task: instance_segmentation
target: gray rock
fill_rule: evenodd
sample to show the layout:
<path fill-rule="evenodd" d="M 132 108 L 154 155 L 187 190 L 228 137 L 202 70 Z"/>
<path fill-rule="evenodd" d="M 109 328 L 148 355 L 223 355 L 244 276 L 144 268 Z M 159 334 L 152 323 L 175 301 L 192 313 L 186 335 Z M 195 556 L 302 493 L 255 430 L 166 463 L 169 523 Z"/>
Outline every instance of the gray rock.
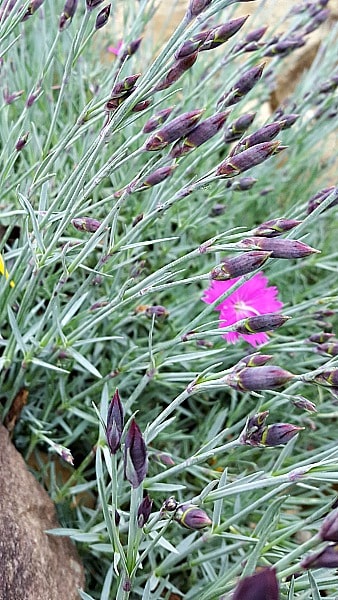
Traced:
<path fill-rule="evenodd" d="M 48 535 L 45 531 L 59 526 L 56 517 L 54 505 L 46 492 L 29 472 L 22 457 L 11 443 L 6 429 L 0 425 L 0 600 L 78 600 L 80 596 L 78 590 L 84 586 L 84 571 L 74 545 L 68 538 Z"/>

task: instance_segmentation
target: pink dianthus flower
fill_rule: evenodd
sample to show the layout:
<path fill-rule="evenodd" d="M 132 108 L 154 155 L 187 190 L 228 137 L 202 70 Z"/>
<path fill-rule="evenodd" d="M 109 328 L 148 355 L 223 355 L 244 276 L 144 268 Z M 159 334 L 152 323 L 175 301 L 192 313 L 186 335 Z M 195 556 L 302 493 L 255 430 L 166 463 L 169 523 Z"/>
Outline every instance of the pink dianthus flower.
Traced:
<path fill-rule="evenodd" d="M 108 46 L 107 50 L 108 52 L 113 54 L 116 56 L 118 56 L 123 45 L 123 40 L 119 40 L 116 45 L 117 46 L 111 46 L 113 45 Z"/>
<path fill-rule="evenodd" d="M 245 282 L 224 300 L 214 308 L 220 312 L 220 318 L 219 327 L 225 327 L 233 324 L 242 319 L 253 316 L 276 312 L 283 308 L 283 303 L 277 299 L 278 289 L 274 286 L 268 286 L 268 280 L 261 271 Z M 210 287 L 204 293 L 202 300 L 208 304 L 212 303 L 237 282 L 240 278 L 239 277 L 223 281 L 212 280 Z M 236 343 L 241 337 L 254 347 L 266 343 L 269 339 L 267 333 L 243 334 L 235 332 L 228 332 L 222 336 L 230 343 Z"/>

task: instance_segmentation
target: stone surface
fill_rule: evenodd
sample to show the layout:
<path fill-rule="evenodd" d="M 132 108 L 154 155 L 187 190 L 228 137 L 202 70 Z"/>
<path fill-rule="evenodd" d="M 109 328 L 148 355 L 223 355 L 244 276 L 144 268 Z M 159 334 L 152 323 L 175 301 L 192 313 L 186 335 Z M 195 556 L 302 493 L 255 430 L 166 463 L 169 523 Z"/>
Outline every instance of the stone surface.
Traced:
<path fill-rule="evenodd" d="M 78 600 L 80 596 L 78 590 L 84 586 L 84 573 L 74 545 L 68 538 L 48 535 L 45 531 L 59 526 L 56 517 L 54 505 L 48 495 L 28 470 L 23 459 L 10 441 L 7 430 L 0 424 L 0 600 Z"/>

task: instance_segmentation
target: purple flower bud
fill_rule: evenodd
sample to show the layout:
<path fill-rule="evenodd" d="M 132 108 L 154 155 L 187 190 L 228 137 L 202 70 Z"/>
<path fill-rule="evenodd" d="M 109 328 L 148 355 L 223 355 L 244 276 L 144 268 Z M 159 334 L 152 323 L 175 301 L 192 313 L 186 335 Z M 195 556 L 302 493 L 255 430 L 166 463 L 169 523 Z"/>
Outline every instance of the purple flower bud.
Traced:
<path fill-rule="evenodd" d="M 5 89 L 3 93 L 4 100 L 7 105 L 11 104 L 17 100 L 24 92 L 24 90 L 22 90 L 15 92 L 9 93 L 8 89 Z"/>
<path fill-rule="evenodd" d="M 238 146 L 239 148 L 243 146 L 246 149 L 261 143 L 269 141 L 275 138 L 279 133 L 281 129 L 281 126 L 279 122 L 275 122 L 266 125 L 257 131 L 247 137 L 243 138 Z"/>
<path fill-rule="evenodd" d="M 277 366 L 271 365 L 266 366 L 252 367 L 246 367 L 240 371 L 232 372 L 224 378 L 225 382 L 231 387 L 240 391 L 249 391 L 272 390 L 277 389 L 290 381 L 294 376 L 293 374 Z"/>
<path fill-rule="evenodd" d="M 105 0 L 86 0 L 86 6 L 88 11 L 92 11 L 93 10 L 103 2 Z"/>
<path fill-rule="evenodd" d="M 170 157 L 177 158 L 184 155 L 198 147 L 218 133 L 218 132 L 224 124 L 230 111 L 223 112 L 217 113 L 206 119 L 196 126 L 183 140 L 179 140 L 174 146 L 170 153 Z"/>
<path fill-rule="evenodd" d="M 264 433 L 267 428 L 265 422 L 269 414 L 269 411 L 263 411 L 265 412 L 258 413 L 250 417 L 248 417 L 244 428 L 239 437 L 239 444 L 246 445 L 257 446 L 261 445 L 261 439 Z"/>
<path fill-rule="evenodd" d="M 210 215 L 212 217 L 216 217 L 220 216 L 225 213 L 226 208 L 223 204 L 217 203 L 211 208 Z"/>
<path fill-rule="evenodd" d="M 253 231 L 254 236 L 274 237 L 292 229 L 303 222 L 298 220 L 292 219 L 285 219 L 281 218 L 279 219 L 275 219 L 264 222 L 256 227 Z"/>
<path fill-rule="evenodd" d="M 257 181 L 258 180 L 252 177 L 244 177 L 236 181 L 235 180 L 232 184 L 232 190 L 237 191 L 245 191 L 249 190 L 254 186 Z"/>
<path fill-rule="evenodd" d="M 228 143 L 235 141 L 241 137 L 242 135 L 252 123 L 257 113 L 248 113 L 243 115 L 230 124 L 225 131 L 223 140 Z"/>
<path fill-rule="evenodd" d="M 151 306 L 147 306 L 145 310 L 146 315 L 151 317 L 151 316 L 155 315 L 155 317 L 159 317 L 166 318 L 170 315 L 169 314 L 168 310 L 163 306 L 159 305 L 153 305 Z"/>
<path fill-rule="evenodd" d="M 241 580 L 236 587 L 232 600 L 279 600 L 279 588 L 275 570 L 269 568 L 265 568 L 260 570 L 256 573 Z"/>
<path fill-rule="evenodd" d="M 305 39 L 299 36 L 293 36 L 295 37 L 286 38 L 268 46 L 264 53 L 265 57 L 266 56 L 272 57 L 278 55 L 283 57 L 289 54 L 296 49 L 305 45 Z"/>
<path fill-rule="evenodd" d="M 301 566 L 303 569 L 320 568 L 338 568 L 338 544 L 332 544 L 327 546 L 321 551 L 317 553 L 311 554 L 301 561 Z"/>
<path fill-rule="evenodd" d="M 125 60 L 127 58 L 131 56 L 136 53 L 140 46 L 143 38 L 142 36 L 134 40 L 129 43 L 121 56 L 121 62 Z"/>
<path fill-rule="evenodd" d="M 148 470 L 148 464 L 146 446 L 140 430 L 135 420 L 133 419 L 125 439 L 124 460 L 124 471 L 125 477 L 129 482 L 133 488 L 137 488 L 145 478 Z"/>
<path fill-rule="evenodd" d="M 31 93 L 27 99 L 26 103 L 26 107 L 29 108 L 32 106 L 37 99 L 40 94 L 41 90 L 41 87 L 38 87 L 35 92 Z"/>
<path fill-rule="evenodd" d="M 224 259 L 221 264 L 213 268 L 211 272 L 211 279 L 216 280 L 223 281 L 249 273 L 261 267 L 271 255 L 269 252 L 254 251 L 252 252 L 248 252 L 232 258 Z"/>
<path fill-rule="evenodd" d="M 32 0 L 29 5 L 26 12 L 23 17 L 22 20 L 23 21 L 27 20 L 29 17 L 37 11 L 39 7 L 43 4 L 44 0 Z"/>
<path fill-rule="evenodd" d="M 146 151 L 154 151 L 162 149 L 175 140 L 186 135 L 196 124 L 204 112 L 204 108 L 187 112 L 180 115 L 171 121 L 159 130 L 151 135 L 149 137 L 146 141 L 144 147 Z"/>
<path fill-rule="evenodd" d="M 310 335 L 309 337 L 309 341 L 314 343 L 319 344 L 326 343 L 329 339 L 333 337 L 335 335 L 332 333 L 325 332 L 321 332 L 319 333 Z"/>
<path fill-rule="evenodd" d="M 110 97 L 111 99 L 116 98 L 123 96 L 128 92 L 134 89 L 135 84 L 141 74 L 139 73 L 128 76 L 115 84 L 111 92 Z"/>
<path fill-rule="evenodd" d="M 107 441 L 111 454 L 116 454 L 116 453 L 120 446 L 122 433 L 124 424 L 124 414 L 122 404 L 120 398 L 117 388 L 112 398 L 108 409 L 107 422 L 106 435 Z"/>
<path fill-rule="evenodd" d="M 268 313 L 264 314 L 246 318 L 234 324 L 234 330 L 239 333 L 244 334 L 253 333 L 264 332 L 276 329 L 283 325 L 286 321 L 290 319 L 291 317 L 276 313 Z"/>
<path fill-rule="evenodd" d="M 22 150 L 27 143 L 29 135 L 29 132 L 26 132 L 23 136 L 19 138 L 15 146 L 16 151 L 19 152 Z"/>
<path fill-rule="evenodd" d="M 338 343 L 330 342 L 332 343 L 327 343 L 319 344 L 316 349 L 318 353 L 325 354 L 327 354 L 331 356 L 337 356 L 338 354 Z"/>
<path fill-rule="evenodd" d="M 137 518 L 138 527 L 141 528 L 146 524 L 148 520 L 151 513 L 151 512 L 153 501 L 149 496 L 150 495 L 146 495 L 142 501 L 138 509 Z"/>
<path fill-rule="evenodd" d="M 132 112 L 140 112 L 147 109 L 152 103 L 154 101 L 151 99 L 147 100 L 140 101 L 132 107 Z"/>
<path fill-rule="evenodd" d="M 234 156 L 227 157 L 223 162 L 219 164 L 216 170 L 216 175 L 221 176 L 226 178 L 233 177 L 242 172 L 246 171 L 254 166 L 263 162 L 273 155 L 278 153 L 285 149 L 285 146 L 281 146 L 281 141 L 271 141 L 269 142 L 265 142 L 252 147 Z"/>
<path fill-rule="evenodd" d="M 272 447 L 288 443 L 288 442 L 300 432 L 300 431 L 305 429 L 302 427 L 298 427 L 288 423 L 277 423 L 268 426 L 267 429 L 262 438 L 262 443 L 264 446 L 268 446 Z"/>
<path fill-rule="evenodd" d="M 258 28 L 250 32 L 246 35 L 245 40 L 247 42 L 257 42 L 262 38 L 265 33 L 267 29 L 266 25 L 262 27 Z"/>
<path fill-rule="evenodd" d="M 95 24 L 95 29 L 98 30 L 104 27 L 108 21 L 110 15 L 111 9 L 111 4 L 109 4 L 100 11 L 97 16 Z"/>
<path fill-rule="evenodd" d="M 309 412 L 317 412 L 317 409 L 314 403 L 302 396 L 297 396 L 293 398 L 292 403 L 298 408 L 303 409 Z"/>
<path fill-rule="evenodd" d="M 69 26 L 76 11 L 78 3 L 78 0 L 66 0 L 63 11 L 60 17 L 59 24 L 59 30 L 62 31 L 64 30 Z"/>
<path fill-rule="evenodd" d="M 84 231 L 92 233 L 96 232 L 101 225 L 101 222 L 95 219 L 94 219 L 87 217 L 78 217 L 71 220 L 72 225 L 78 230 L 80 231 Z"/>
<path fill-rule="evenodd" d="M 304 34 L 307 35 L 313 31 L 315 31 L 322 23 L 326 21 L 330 14 L 330 10 L 329 9 L 324 9 L 316 13 L 313 18 L 310 22 L 305 28 L 304 30 Z"/>
<path fill-rule="evenodd" d="M 330 386 L 337 387 L 338 385 L 338 368 L 325 371 L 324 371 L 314 377 L 314 381 L 320 385 L 327 387 L 332 387 Z"/>
<path fill-rule="evenodd" d="M 175 512 L 174 519 L 176 521 L 185 528 L 195 530 L 199 530 L 211 525 L 212 523 L 211 519 L 208 516 L 205 511 L 194 505 L 189 503 L 185 503 L 178 506 Z"/>
<path fill-rule="evenodd" d="M 180 78 L 187 70 L 191 68 L 197 59 L 198 51 L 196 51 L 186 56 L 179 59 L 174 64 L 168 71 L 164 78 L 153 88 L 153 91 L 160 91 L 168 88 Z"/>
<path fill-rule="evenodd" d="M 158 184 L 162 182 L 166 179 L 171 176 L 178 165 L 172 165 L 170 166 L 160 167 L 150 174 L 144 182 L 143 180 L 142 186 L 136 191 L 141 191 L 149 188 Z"/>
<path fill-rule="evenodd" d="M 229 106 L 236 103 L 240 101 L 242 97 L 246 95 L 255 85 L 258 82 L 262 75 L 265 63 L 256 66 L 251 68 L 246 71 L 237 81 L 228 92 L 219 99 L 218 104 L 224 102 L 224 106 Z"/>
<path fill-rule="evenodd" d="M 211 30 L 209 35 L 201 47 L 199 51 L 209 50 L 215 48 L 224 43 L 239 31 L 244 24 L 248 17 L 247 16 L 234 19 L 229 21 Z"/>
<path fill-rule="evenodd" d="M 308 202 L 307 214 L 309 214 L 315 210 L 324 200 L 334 192 L 336 192 L 329 206 L 324 210 L 327 210 L 338 204 L 338 190 L 335 186 L 331 186 L 322 190 L 318 192 L 313 196 L 312 196 Z"/>
<path fill-rule="evenodd" d="M 195 17 L 197 16 L 205 10 L 209 4 L 211 4 L 212 0 L 190 0 L 187 12 L 187 16 L 190 20 Z"/>
<path fill-rule="evenodd" d="M 261 354 L 256 352 L 256 353 L 251 354 L 244 357 L 234 366 L 234 370 L 238 371 L 242 369 L 244 366 L 251 367 L 256 367 L 265 365 L 268 361 L 272 359 L 272 355 L 267 355 Z"/>
<path fill-rule="evenodd" d="M 176 51 L 174 55 L 175 59 L 178 60 L 182 58 L 186 57 L 194 53 L 199 49 L 203 42 L 203 39 L 193 38 L 192 39 L 186 40 Z M 207 37 L 207 33 L 206 36 L 204 37 Z"/>
<path fill-rule="evenodd" d="M 298 119 L 300 116 L 299 114 L 291 113 L 282 116 L 279 121 L 282 130 L 290 128 Z"/>
<path fill-rule="evenodd" d="M 303 258 L 315 253 L 320 253 L 320 251 L 309 246 L 300 241 L 291 239 L 261 237 L 257 236 L 257 237 L 246 238 L 236 245 L 241 248 L 258 249 L 271 252 L 271 258 L 294 259 Z"/>
<path fill-rule="evenodd" d="M 328 514 L 324 520 L 320 528 L 319 533 L 321 540 L 326 541 L 334 542 L 338 542 L 338 509 L 335 509 Z"/>
<path fill-rule="evenodd" d="M 114 518 L 115 524 L 115 526 L 118 527 L 120 522 L 121 517 L 120 516 L 120 515 L 116 509 L 115 510 Z"/>
<path fill-rule="evenodd" d="M 171 113 L 173 109 L 173 107 L 168 107 L 170 108 L 163 109 L 159 111 L 150 118 L 146 123 L 143 128 L 142 132 L 145 133 L 150 133 L 157 129 L 159 126 L 165 122 Z"/>

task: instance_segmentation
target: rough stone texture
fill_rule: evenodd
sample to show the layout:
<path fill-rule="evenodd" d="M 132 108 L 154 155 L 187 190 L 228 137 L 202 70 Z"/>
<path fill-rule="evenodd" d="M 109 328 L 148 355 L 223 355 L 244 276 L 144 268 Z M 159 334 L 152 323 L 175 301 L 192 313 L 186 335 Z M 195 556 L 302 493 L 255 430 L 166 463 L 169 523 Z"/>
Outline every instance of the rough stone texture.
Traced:
<path fill-rule="evenodd" d="M 76 600 L 80 598 L 78 589 L 84 587 L 84 573 L 75 548 L 71 541 L 64 537 L 56 537 L 46 534 L 45 530 L 59 527 L 56 517 L 54 505 L 48 495 L 27 469 L 24 460 L 11 443 L 6 429 L 0 425 L 0 600 Z"/>

